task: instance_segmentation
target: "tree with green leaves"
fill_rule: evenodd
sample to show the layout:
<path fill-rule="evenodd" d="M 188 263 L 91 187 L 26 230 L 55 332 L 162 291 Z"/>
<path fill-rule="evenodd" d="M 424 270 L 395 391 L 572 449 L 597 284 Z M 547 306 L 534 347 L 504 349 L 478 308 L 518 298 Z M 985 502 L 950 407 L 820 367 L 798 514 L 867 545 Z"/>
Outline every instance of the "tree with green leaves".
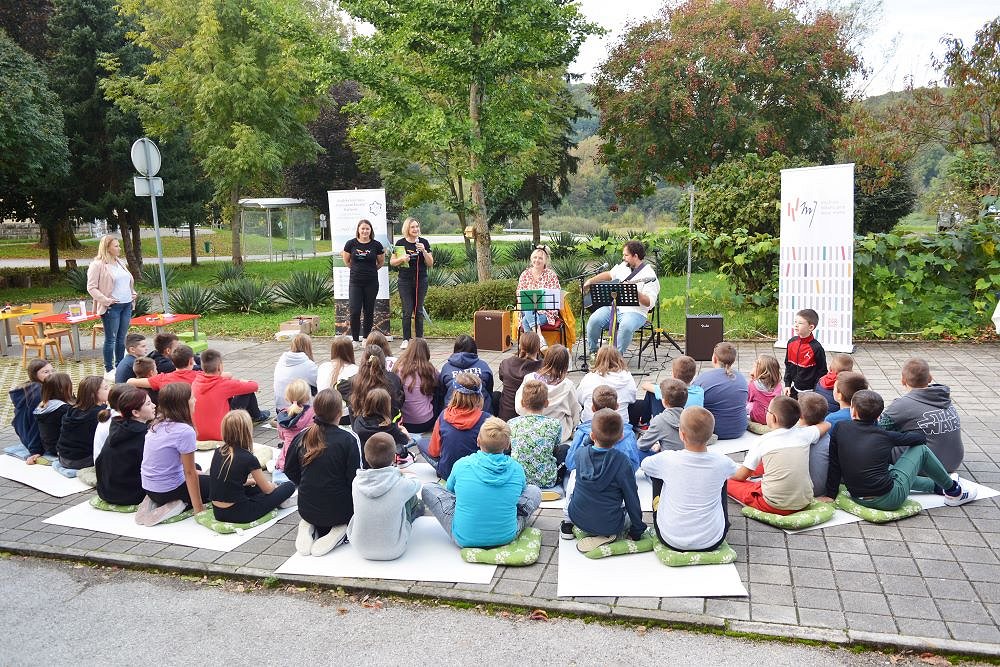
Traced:
<path fill-rule="evenodd" d="M 339 4 L 352 15 L 375 26 L 375 34 L 355 39 L 355 78 L 366 86 L 366 97 L 353 108 L 360 121 L 352 137 L 368 159 L 385 173 L 387 166 L 420 184 L 422 174 L 409 171 L 409 164 L 419 164 L 426 184 L 427 175 L 438 182 L 423 192 L 445 190 L 461 220 L 468 211 L 474 226 L 478 274 L 482 280 L 491 277 L 490 244 L 486 191 L 498 201 L 517 189 L 533 168 L 522 160 L 547 132 L 546 111 L 552 99 L 538 94 L 538 72 L 564 68 L 573 61 L 583 40 L 599 29 L 585 20 L 576 4 L 559 0 L 475 0 L 458 4 L 450 0 L 429 0 L 419 3 L 387 3 L 382 0 L 344 0 Z"/>
<path fill-rule="evenodd" d="M 595 77 L 593 95 L 601 116 L 602 158 L 608 164 L 621 196 L 628 202 L 650 192 L 658 179 L 678 184 L 690 183 L 727 159 L 753 152 L 763 157 L 776 153 L 819 161 L 829 161 L 851 76 L 861 63 L 847 45 L 844 21 L 832 12 L 818 11 L 803 17 L 800 7 L 780 6 L 772 0 L 728 2 L 691 0 L 665 8 L 659 17 L 632 26 L 617 43 Z"/>
<path fill-rule="evenodd" d="M 306 126 L 317 116 L 324 92 L 332 79 L 339 37 L 329 40 L 322 30 L 328 20 L 303 0 L 125 0 L 121 9 L 139 25 L 133 40 L 153 55 L 140 76 L 119 72 L 106 83 L 105 91 L 123 109 L 137 112 L 149 133 L 162 139 L 189 132 L 191 151 L 214 187 L 214 197 L 232 224 L 233 263 L 242 264 L 238 202 L 247 191 L 276 185 L 285 166 L 313 158 L 320 149 Z"/>
<path fill-rule="evenodd" d="M 69 172 L 70 157 L 60 99 L 51 88 L 45 69 L 0 29 L 0 156 L 0 214 L 20 219 L 33 219 L 45 228 L 52 229 L 59 223 L 58 207 L 52 206 L 59 185 Z M 58 245 L 49 243 L 50 271 L 58 271 Z"/>

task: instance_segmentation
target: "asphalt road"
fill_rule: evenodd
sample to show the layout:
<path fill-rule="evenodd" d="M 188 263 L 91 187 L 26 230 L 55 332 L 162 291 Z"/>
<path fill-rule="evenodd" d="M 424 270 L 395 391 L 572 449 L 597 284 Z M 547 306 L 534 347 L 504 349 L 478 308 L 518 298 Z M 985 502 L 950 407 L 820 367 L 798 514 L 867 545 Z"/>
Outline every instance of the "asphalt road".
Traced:
<path fill-rule="evenodd" d="M 519 616 L 387 598 L 360 599 L 332 591 L 288 588 L 268 589 L 259 584 L 158 574 L 21 557 L 0 557 L 0 598 L 7 630 L 0 647 L 0 665 L 67 665 L 312 665 L 323 664 L 436 665 L 512 665 L 543 664 L 628 665 L 662 664 L 854 666 L 928 664 L 916 658 L 769 642 L 662 629 L 613 626 L 566 619 L 535 621 Z"/>

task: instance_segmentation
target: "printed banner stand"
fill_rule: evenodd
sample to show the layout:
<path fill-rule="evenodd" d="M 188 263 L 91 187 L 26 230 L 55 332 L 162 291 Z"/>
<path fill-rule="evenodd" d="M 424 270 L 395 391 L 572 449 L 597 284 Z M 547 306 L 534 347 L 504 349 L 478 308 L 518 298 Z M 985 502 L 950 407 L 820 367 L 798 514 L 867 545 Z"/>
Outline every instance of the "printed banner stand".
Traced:
<path fill-rule="evenodd" d="M 384 245 L 386 253 L 385 266 L 379 270 L 379 288 L 375 304 L 374 328 L 388 336 L 390 331 L 389 322 L 389 289 L 388 256 L 393 249 L 389 238 L 386 214 L 386 201 L 384 189 L 361 189 L 353 190 L 328 191 L 330 231 L 333 253 L 340 253 L 349 239 L 355 237 L 358 221 L 365 219 L 371 222 L 375 238 Z M 349 334 L 349 311 L 348 296 L 349 268 L 333 268 L 335 306 L 335 321 L 338 334 Z"/>
<path fill-rule="evenodd" d="M 778 322 L 777 348 L 783 348 L 794 334 L 793 325 L 796 311 L 812 307 L 819 315 L 816 337 L 828 351 L 853 353 L 854 163 L 852 163 L 781 170 L 781 202 Z"/>

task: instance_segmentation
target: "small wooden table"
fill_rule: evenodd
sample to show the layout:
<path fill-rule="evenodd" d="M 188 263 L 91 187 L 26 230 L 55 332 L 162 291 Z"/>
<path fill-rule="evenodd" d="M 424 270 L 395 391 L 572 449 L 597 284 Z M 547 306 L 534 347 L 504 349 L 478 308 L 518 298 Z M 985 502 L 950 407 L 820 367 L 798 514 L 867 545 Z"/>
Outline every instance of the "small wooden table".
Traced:
<path fill-rule="evenodd" d="M 70 325 L 74 348 L 73 357 L 74 361 L 80 361 L 80 355 L 81 347 L 79 329 L 79 325 L 86 322 L 90 322 L 101 319 L 101 316 L 95 313 L 89 313 L 76 317 L 71 317 L 66 313 L 60 313 L 56 314 L 33 318 L 31 321 L 37 324 L 49 324 Z"/>
<path fill-rule="evenodd" d="M 9 320 L 14 318 L 41 313 L 41 309 L 23 308 L 13 308 L 9 311 L 0 313 L 0 318 L 3 322 L 3 334 L 0 338 L 0 355 L 5 356 L 9 347 L 12 343 L 9 325 Z"/>
<path fill-rule="evenodd" d="M 155 327 L 156 333 L 162 333 L 165 327 L 171 325 L 187 321 L 191 321 L 193 326 L 194 340 L 198 339 L 197 321 L 201 316 L 198 314 L 174 314 L 167 316 L 158 316 L 146 315 L 133 317 L 130 322 L 130 326 L 143 327 Z"/>

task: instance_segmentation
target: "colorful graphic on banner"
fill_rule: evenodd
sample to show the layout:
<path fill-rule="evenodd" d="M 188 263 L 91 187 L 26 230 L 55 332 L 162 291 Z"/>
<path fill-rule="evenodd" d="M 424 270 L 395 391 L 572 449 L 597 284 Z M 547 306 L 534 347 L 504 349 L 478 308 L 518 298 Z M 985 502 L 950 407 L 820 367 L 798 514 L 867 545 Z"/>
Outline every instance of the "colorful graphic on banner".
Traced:
<path fill-rule="evenodd" d="M 332 241 L 332 251 L 340 254 L 348 240 L 355 237 L 358 222 L 364 218 L 372 223 L 375 238 L 383 244 L 387 253 L 385 265 L 379 272 L 379 283 L 378 300 L 389 299 L 388 256 L 391 249 L 387 228 L 385 191 L 381 189 L 328 191 L 330 211 L 330 233 Z M 347 294 L 346 273 L 334 271 L 335 299 L 342 299 L 338 294 Z"/>
<path fill-rule="evenodd" d="M 853 352 L 854 164 L 781 170 L 781 210 L 779 272 L 778 334 L 775 347 L 784 347 L 793 333 L 794 314 L 801 309 L 812 308 L 820 315 L 816 336 L 827 351 Z"/>

